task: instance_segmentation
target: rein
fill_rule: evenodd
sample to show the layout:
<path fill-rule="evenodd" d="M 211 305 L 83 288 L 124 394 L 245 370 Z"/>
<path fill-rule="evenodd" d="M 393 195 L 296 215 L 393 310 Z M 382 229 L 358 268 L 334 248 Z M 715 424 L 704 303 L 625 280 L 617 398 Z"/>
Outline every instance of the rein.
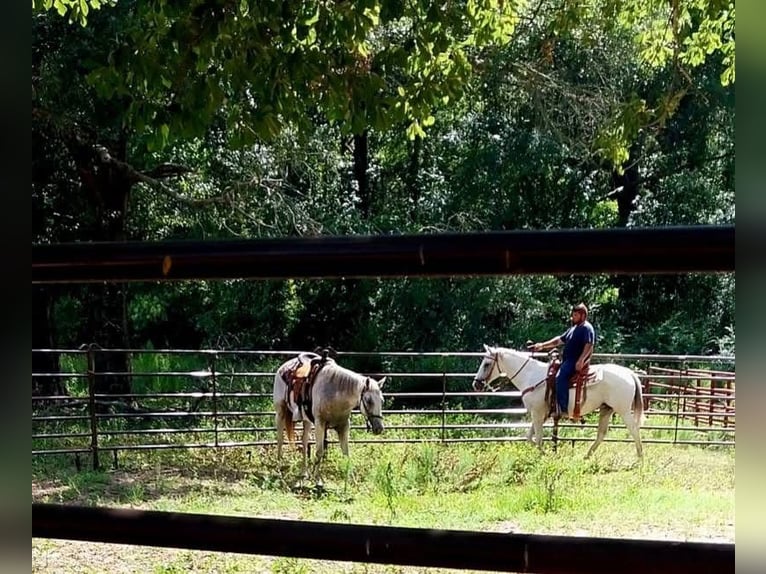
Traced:
<path fill-rule="evenodd" d="M 509 376 L 509 380 L 513 383 L 513 379 L 524 369 L 531 359 L 531 354 L 527 359 L 517 371 L 510 378 Z"/>

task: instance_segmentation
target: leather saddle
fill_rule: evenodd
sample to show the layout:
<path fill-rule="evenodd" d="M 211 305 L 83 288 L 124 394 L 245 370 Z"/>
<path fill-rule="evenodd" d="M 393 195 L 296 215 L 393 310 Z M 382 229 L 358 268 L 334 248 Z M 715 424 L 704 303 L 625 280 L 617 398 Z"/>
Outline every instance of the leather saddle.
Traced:
<path fill-rule="evenodd" d="M 312 395 L 311 390 L 317 375 L 324 365 L 335 356 L 334 350 L 330 348 L 316 349 L 314 353 L 320 355 L 307 361 L 302 360 L 300 356 L 296 357 L 293 362 L 282 375 L 283 378 L 287 384 L 287 392 L 286 401 L 289 401 L 289 396 L 291 391 L 298 405 L 313 423 L 314 422 L 312 410 Z"/>
<path fill-rule="evenodd" d="M 587 383 L 595 379 L 595 373 L 590 370 L 590 360 L 588 359 L 585 363 L 582 370 L 573 374 L 569 380 L 569 388 L 575 388 L 575 400 L 573 412 L 571 419 L 578 422 L 584 423 L 580 411 L 582 403 L 586 400 L 587 387 Z M 562 415 L 556 399 L 556 376 L 561 365 L 561 361 L 559 358 L 558 351 L 554 350 L 550 355 L 549 367 L 546 376 L 546 385 L 545 398 L 546 402 L 549 406 L 549 416 L 553 416 L 554 420 L 558 420 Z"/>

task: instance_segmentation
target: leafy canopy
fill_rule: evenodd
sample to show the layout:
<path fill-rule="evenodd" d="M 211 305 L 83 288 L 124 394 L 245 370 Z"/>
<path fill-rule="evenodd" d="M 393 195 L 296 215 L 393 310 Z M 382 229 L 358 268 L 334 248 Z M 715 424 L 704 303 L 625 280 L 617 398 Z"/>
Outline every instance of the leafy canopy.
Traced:
<path fill-rule="evenodd" d="M 409 138 L 423 137 L 434 121 L 434 109 L 462 97 L 472 72 L 484 64 L 484 49 L 510 43 L 520 21 L 535 21 L 542 7 L 556 14 L 553 33 L 564 35 L 587 26 L 594 18 L 631 33 L 646 64 L 654 68 L 676 67 L 681 78 L 715 54 L 725 63 L 720 81 L 725 85 L 735 81 L 734 3 L 727 0 L 604 0 L 591 3 L 513 0 L 446 0 L 438 4 L 424 0 L 192 0 L 188 1 L 154 0 L 119 4 L 116 0 L 32 0 L 33 13 L 53 10 L 73 21 L 116 32 L 107 55 L 94 55 L 93 61 L 83 63 L 89 70 L 89 81 L 102 98 L 127 97 L 124 125 L 151 134 L 150 148 L 163 148 L 170 139 L 189 139 L 203 134 L 212 125 L 225 125 L 235 147 L 272 139 L 288 125 L 306 125 L 324 119 L 337 124 L 344 133 L 360 133 L 369 128 L 384 130 L 407 121 Z M 626 160 L 629 144 L 643 125 L 671 116 L 685 89 L 669 85 L 665 106 L 653 110 L 642 100 L 629 101 L 613 123 L 603 127 L 600 139 L 605 155 L 617 166 Z M 119 27 L 106 20 L 119 18 Z M 112 9 L 93 11 L 108 4 Z"/>

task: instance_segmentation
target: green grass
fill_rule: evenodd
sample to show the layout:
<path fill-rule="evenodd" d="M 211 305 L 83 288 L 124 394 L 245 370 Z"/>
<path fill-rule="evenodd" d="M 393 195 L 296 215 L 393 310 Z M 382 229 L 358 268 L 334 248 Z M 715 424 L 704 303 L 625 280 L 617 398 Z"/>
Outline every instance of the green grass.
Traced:
<path fill-rule="evenodd" d="M 33 468 L 33 500 L 245 516 L 278 517 L 326 522 L 410 526 L 430 528 L 570 534 L 575 535 L 734 541 L 734 450 L 664 445 L 645 445 L 645 460 L 638 464 L 632 444 L 604 443 L 592 460 L 583 460 L 588 443 L 563 443 L 555 454 L 547 444 L 544 454 L 524 443 L 351 445 L 351 458 L 342 457 L 336 444 L 331 446 L 324 467 L 325 489 L 295 488 L 299 480 L 299 455 L 290 451 L 281 465 L 276 462 L 272 448 L 125 453 L 120 471 L 77 472 L 61 458 L 36 459 Z M 33 540 L 33 572 L 95 572 L 117 555 L 127 571 L 166 572 L 423 572 L 417 569 L 264 557 L 84 544 L 63 541 Z"/>

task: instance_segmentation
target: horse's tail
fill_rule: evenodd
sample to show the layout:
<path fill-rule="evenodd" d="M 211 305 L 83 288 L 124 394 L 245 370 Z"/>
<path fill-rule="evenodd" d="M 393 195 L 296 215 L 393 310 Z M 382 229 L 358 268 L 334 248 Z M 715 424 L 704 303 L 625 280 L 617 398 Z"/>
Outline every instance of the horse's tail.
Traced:
<path fill-rule="evenodd" d="M 282 375 L 279 371 L 275 374 L 274 389 L 274 400 L 275 408 L 279 410 L 279 414 L 283 422 L 288 441 L 294 444 L 295 436 L 295 422 L 292 417 L 292 413 L 290 410 L 286 401 L 286 395 L 278 394 L 277 390 L 278 388 L 277 383 L 281 382 L 286 390 L 289 386 L 282 376 Z"/>
<path fill-rule="evenodd" d="M 295 422 L 292 417 L 292 413 L 285 402 L 281 406 L 283 419 L 288 442 L 292 444 L 295 442 Z"/>
<path fill-rule="evenodd" d="M 642 425 L 646 422 L 646 417 L 644 411 L 642 383 L 640 378 L 634 373 L 631 374 L 634 380 L 635 388 L 633 401 L 634 419 L 640 427 Z"/>

